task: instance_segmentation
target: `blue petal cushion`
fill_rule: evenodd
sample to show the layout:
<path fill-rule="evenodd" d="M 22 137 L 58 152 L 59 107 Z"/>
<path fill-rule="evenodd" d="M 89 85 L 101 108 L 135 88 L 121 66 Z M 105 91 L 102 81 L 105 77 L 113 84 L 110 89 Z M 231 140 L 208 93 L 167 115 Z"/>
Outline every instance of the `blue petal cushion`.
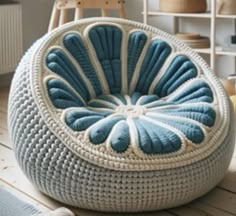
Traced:
<path fill-rule="evenodd" d="M 184 151 L 186 142 L 195 145 L 202 145 L 207 135 L 206 127 L 213 127 L 216 119 L 216 111 L 212 105 L 215 96 L 209 85 L 205 80 L 200 78 L 201 74 L 194 62 L 185 54 L 174 54 L 173 47 L 161 38 L 150 40 L 146 32 L 139 30 L 134 31 L 127 36 L 122 32 L 122 28 L 115 25 L 108 25 L 95 25 L 86 32 L 87 39 L 95 59 L 94 60 L 84 44 L 84 37 L 77 32 L 67 33 L 62 37 L 62 46 L 50 49 L 46 57 L 47 68 L 52 73 L 45 77 L 48 94 L 55 109 L 63 110 L 63 120 L 70 129 L 77 132 L 84 132 L 85 139 L 89 140 L 92 145 L 105 145 L 114 152 L 121 154 L 133 149 L 137 154 L 152 155 L 171 153 L 179 153 Z"/>
<path fill-rule="evenodd" d="M 18 161 L 27 176 L 40 190 L 54 198 L 71 205 L 102 211 L 135 211 L 154 210 L 172 207 L 188 202 L 202 195 L 214 187 L 223 176 L 231 158 L 233 146 L 232 116 L 228 99 L 218 80 L 201 57 L 174 38 L 159 30 L 143 25 L 118 19 L 90 19 L 66 25 L 45 36 L 35 44 L 23 59 L 14 78 L 10 102 L 10 128 Z"/>

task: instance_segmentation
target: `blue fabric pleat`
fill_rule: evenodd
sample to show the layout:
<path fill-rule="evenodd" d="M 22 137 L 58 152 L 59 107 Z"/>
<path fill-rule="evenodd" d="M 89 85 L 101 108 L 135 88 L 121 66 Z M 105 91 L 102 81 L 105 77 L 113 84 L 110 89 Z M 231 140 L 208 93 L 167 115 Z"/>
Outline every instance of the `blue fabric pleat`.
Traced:
<path fill-rule="evenodd" d="M 135 69 L 138 61 L 145 45 L 147 41 L 147 35 L 143 32 L 134 32 L 130 34 L 128 41 L 128 61 L 127 70 L 128 84 L 129 86 L 133 76 L 133 74 Z"/>
<path fill-rule="evenodd" d="M 145 120 L 140 119 L 134 121 L 138 131 L 139 145 L 142 150 L 147 154 L 161 154 L 174 152 L 178 151 L 181 147 L 182 142 L 180 138 L 173 132 L 167 129 L 157 125 Z"/>
<path fill-rule="evenodd" d="M 121 30 L 117 27 L 113 26 L 96 26 L 89 31 L 89 37 L 92 43 L 96 53 L 98 60 L 100 63 L 104 72 L 106 79 L 110 89 L 111 93 L 120 93 L 121 91 L 121 54 L 122 38 L 122 34 Z"/>
<path fill-rule="evenodd" d="M 51 79 L 47 81 L 47 88 L 48 94 L 51 100 L 55 107 L 59 109 L 63 109 L 73 107 L 80 107 L 85 105 L 83 101 L 66 85 L 63 81 L 55 79 Z"/>
<path fill-rule="evenodd" d="M 160 96 L 160 97 L 164 97 L 170 94 L 178 88 L 184 83 L 189 80 L 197 76 L 197 69 L 195 65 L 185 56 L 181 55 L 178 55 L 170 64 L 170 65 L 158 83 L 154 91 L 154 93 Z"/>
<path fill-rule="evenodd" d="M 95 91 L 97 96 L 101 94 L 102 94 L 102 90 L 101 85 L 96 72 L 93 65 L 91 61 L 87 50 L 84 44 L 84 42 L 78 34 L 74 33 L 70 33 L 65 36 L 63 41 L 64 45 L 66 48 L 75 59 L 78 63 L 82 69 L 87 78 L 89 79 L 91 83 L 91 87 L 94 88 Z"/>
<path fill-rule="evenodd" d="M 140 70 L 140 75 L 136 87 L 135 91 L 139 92 L 143 94 L 147 94 L 150 86 L 153 81 L 163 65 L 167 58 L 170 54 L 172 50 L 172 49 L 168 43 L 158 39 L 154 40 L 154 42 L 153 40 L 148 49 L 145 57 Z"/>
<path fill-rule="evenodd" d="M 196 81 L 195 81 L 190 85 L 188 87 L 184 88 L 184 91 L 182 91 L 171 100 L 171 101 L 176 102 L 179 104 L 184 103 L 192 103 L 203 102 L 212 103 L 214 99 L 213 93 L 211 89 L 207 83 L 203 81 L 199 80 L 198 80 Z"/>
<path fill-rule="evenodd" d="M 211 127 L 214 125 L 216 118 L 216 113 L 212 107 L 208 106 L 204 106 L 198 105 L 200 106 L 186 107 L 185 107 L 173 109 L 159 110 L 160 113 L 165 113 L 170 116 L 176 116 L 183 117 L 187 118 L 192 119 L 201 123 L 209 127 Z"/>
<path fill-rule="evenodd" d="M 138 100 L 142 95 L 142 94 L 138 92 L 133 92 L 135 93 L 132 93 L 131 98 L 131 102 L 134 106 Z"/>
<path fill-rule="evenodd" d="M 116 152 L 121 153 L 127 150 L 129 146 L 130 142 L 129 126 L 128 125 L 126 122 L 122 122 L 117 125 L 117 126 L 111 137 L 111 146 Z"/>
<path fill-rule="evenodd" d="M 72 63 L 63 51 L 59 49 L 55 49 L 51 50 L 47 57 L 47 65 L 52 71 L 60 76 L 66 80 L 82 97 L 86 101 L 91 98 L 90 94 L 89 93 L 88 88 L 84 82 L 76 69 Z"/>
<path fill-rule="evenodd" d="M 204 139 L 204 134 L 202 130 L 198 125 L 185 121 L 185 122 L 180 120 L 172 119 L 167 119 L 163 117 L 149 116 L 151 118 L 157 121 L 162 122 L 171 126 L 176 129 L 180 131 L 190 140 L 194 143 L 196 144 L 200 144 Z"/>
<path fill-rule="evenodd" d="M 159 100 L 159 97 L 156 95 L 145 95 L 147 96 L 142 96 L 142 97 L 139 102 L 140 105 L 143 105 L 154 102 Z"/>
<path fill-rule="evenodd" d="M 127 103 L 127 102 L 123 95 L 116 93 L 118 94 L 114 94 L 114 96 L 118 98 L 122 103 L 126 105 Z"/>
<path fill-rule="evenodd" d="M 106 140 L 112 129 L 114 125 L 118 123 L 120 121 L 124 119 L 124 117 L 116 116 L 118 117 L 107 118 L 101 121 L 100 121 L 95 125 L 93 127 L 90 132 L 90 139 L 93 144 L 98 144 L 102 143 Z"/>

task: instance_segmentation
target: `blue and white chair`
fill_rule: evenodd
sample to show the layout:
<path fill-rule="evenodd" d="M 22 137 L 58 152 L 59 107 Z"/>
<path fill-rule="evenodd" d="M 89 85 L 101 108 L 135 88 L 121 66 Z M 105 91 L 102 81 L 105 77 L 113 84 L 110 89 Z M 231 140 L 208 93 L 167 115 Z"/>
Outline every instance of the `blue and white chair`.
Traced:
<path fill-rule="evenodd" d="M 166 33 L 149 26 L 127 20 L 111 18 L 92 18 L 70 23 L 63 26 L 46 35 L 36 42 L 24 56 L 16 72 L 11 88 L 9 106 L 9 126 L 16 156 L 20 166 L 28 178 L 39 190 L 53 198 L 70 205 L 88 209 L 113 212 L 132 212 L 158 210 L 173 207 L 187 203 L 201 196 L 210 190 L 223 178 L 231 159 L 234 147 L 233 112 L 229 103 L 229 99 L 219 81 L 202 58 L 190 48 Z"/>

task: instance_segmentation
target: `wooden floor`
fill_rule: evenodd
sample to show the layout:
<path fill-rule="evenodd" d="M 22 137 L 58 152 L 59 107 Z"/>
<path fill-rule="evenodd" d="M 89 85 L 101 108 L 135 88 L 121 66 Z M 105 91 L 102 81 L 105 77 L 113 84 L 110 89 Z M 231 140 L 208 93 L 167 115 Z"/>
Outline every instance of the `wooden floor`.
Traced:
<path fill-rule="evenodd" d="M 0 88 L 0 186 L 12 192 L 20 198 L 38 207 L 43 212 L 60 207 L 63 205 L 55 201 L 42 194 L 33 187 L 20 170 L 15 160 L 8 135 L 7 124 L 7 108 L 8 88 Z M 125 214 L 123 215 L 152 216 L 202 216 L 229 216 L 236 215 L 236 153 L 234 156 L 227 174 L 221 183 L 212 191 L 203 197 L 187 205 L 181 207 L 159 212 L 134 214 Z M 108 215 L 112 216 L 120 214 L 99 213 L 80 209 L 69 208 L 78 216 L 104 216 Z"/>

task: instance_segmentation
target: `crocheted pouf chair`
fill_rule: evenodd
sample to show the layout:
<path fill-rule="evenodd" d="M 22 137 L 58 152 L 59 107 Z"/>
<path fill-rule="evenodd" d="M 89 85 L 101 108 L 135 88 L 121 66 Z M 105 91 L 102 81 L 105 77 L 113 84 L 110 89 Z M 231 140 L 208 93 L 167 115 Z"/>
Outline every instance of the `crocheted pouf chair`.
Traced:
<path fill-rule="evenodd" d="M 234 147 L 233 114 L 229 100 L 222 86 L 203 59 L 191 49 L 171 36 L 153 27 L 130 21 L 112 18 L 92 18 L 70 23 L 55 30 L 36 42 L 23 58 L 17 70 L 12 83 L 9 102 L 9 127 L 16 157 L 21 168 L 33 184 L 42 192 L 64 203 L 82 208 L 102 211 L 133 212 L 157 210 L 177 206 L 188 202 L 204 194 L 214 187 L 223 177 L 231 160 Z"/>

